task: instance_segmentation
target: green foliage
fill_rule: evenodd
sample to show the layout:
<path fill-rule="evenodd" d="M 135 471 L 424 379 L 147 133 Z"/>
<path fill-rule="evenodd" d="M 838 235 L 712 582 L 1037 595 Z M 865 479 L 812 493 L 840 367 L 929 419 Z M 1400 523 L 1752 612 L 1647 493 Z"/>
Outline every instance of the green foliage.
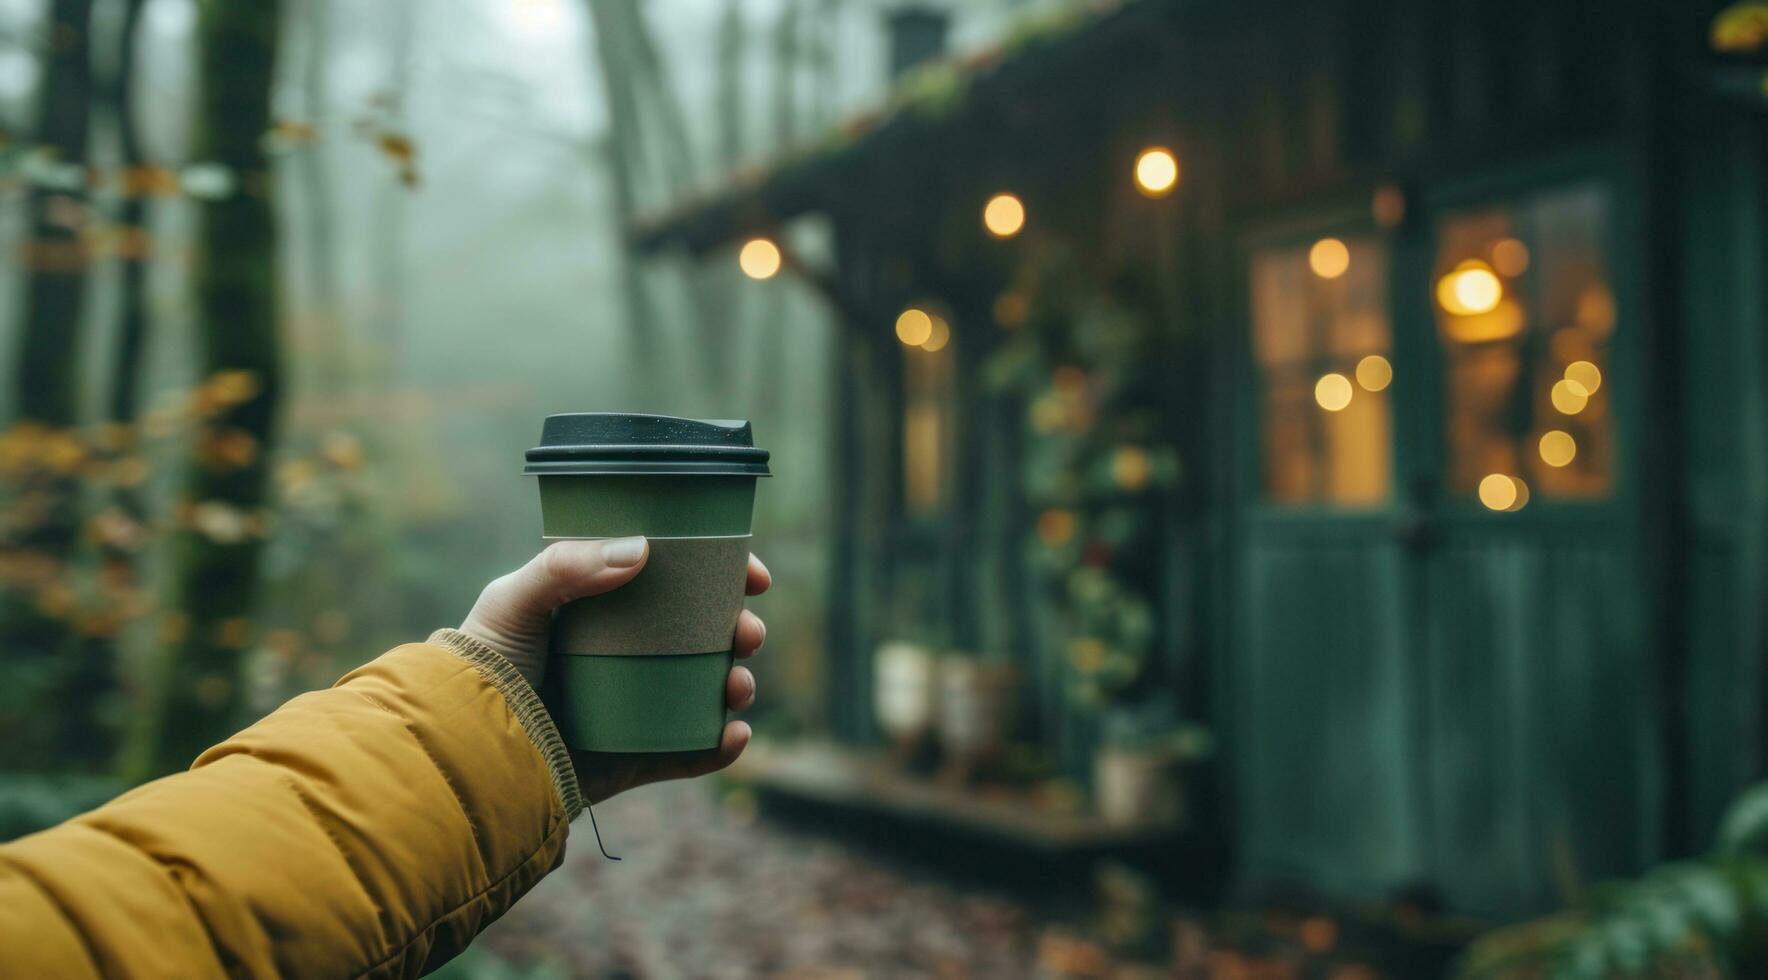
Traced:
<path fill-rule="evenodd" d="M 1740 796 L 1727 810 L 1722 819 L 1718 836 L 1718 845 L 1723 851 L 1768 854 L 1768 782 L 1753 787 Z"/>
<path fill-rule="evenodd" d="M 1462 978 L 1543 978 L 1547 980 L 1595 980 L 1614 977 L 1685 978 L 1763 975 L 1768 966 L 1768 782 L 1744 792 L 1723 817 L 1716 850 L 1700 859 L 1666 864 L 1635 881 L 1611 883 L 1595 890 L 1583 907 L 1537 921 L 1495 931 L 1474 943 L 1461 964 Z"/>
<path fill-rule="evenodd" d="M 1045 601 L 1055 609 L 1070 667 L 1070 694 L 1080 704 L 1096 708 L 1135 691 L 1148 672 L 1158 628 L 1149 583 L 1158 582 L 1159 490 L 1170 488 L 1178 477 L 1176 454 L 1163 438 L 1159 397 L 1159 336 L 1152 320 L 1117 301 L 1089 277 L 1066 250 L 1045 241 L 1034 249 L 1008 293 L 1026 315 L 984 367 L 984 381 L 992 391 L 1013 396 L 1027 408 L 1023 492 L 1037 516 L 1027 547 L 1029 563 L 1041 579 Z"/>

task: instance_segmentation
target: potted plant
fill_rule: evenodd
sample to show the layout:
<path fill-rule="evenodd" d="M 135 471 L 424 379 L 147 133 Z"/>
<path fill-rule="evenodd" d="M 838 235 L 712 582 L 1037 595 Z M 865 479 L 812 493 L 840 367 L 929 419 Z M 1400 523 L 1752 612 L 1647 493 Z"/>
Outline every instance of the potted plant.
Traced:
<path fill-rule="evenodd" d="M 1105 716 L 1102 737 L 1094 759 L 1093 776 L 1095 809 L 1111 825 L 1130 827 L 1174 827 L 1187 816 L 1182 772 L 1185 765 L 1208 756 L 1212 743 L 1209 731 L 1197 725 L 1181 722 L 1166 704 L 1158 704 L 1136 709 L 1120 709 Z"/>
<path fill-rule="evenodd" d="M 880 645 L 874 656 L 874 712 L 879 725 L 901 758 L 911 757 L 935 726 L 939 684 L 939 660 L 931 646 L 906 640 L 891 640 Z"/>
<path fill-rule="evenodd" d="M 939 665 L 938 720 L 939 743 L 946 760 L 948 778 L 964 782 L 980 766 L 998 754 L 1012 732 L 1018 695 L 1019 673 L 1015 664 L 1006 661 L 987 659 L 954 650 L 941 659 Z"/>

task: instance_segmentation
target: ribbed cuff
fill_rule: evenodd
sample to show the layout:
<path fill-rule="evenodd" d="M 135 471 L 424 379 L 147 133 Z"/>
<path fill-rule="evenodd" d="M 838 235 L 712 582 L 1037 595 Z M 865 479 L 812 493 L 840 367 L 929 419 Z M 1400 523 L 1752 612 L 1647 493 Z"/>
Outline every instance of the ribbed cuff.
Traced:
<path fill-rule="evenodd" d="M 446 649 L 471 664 L 503 696 L 546 763 L 569 822 L 581 813 L 585 805 L 568 749 L 538 694 L 510 661 L 482 640 L 454 629 L 440 629 L 431 635 L 427 642 Z"/>

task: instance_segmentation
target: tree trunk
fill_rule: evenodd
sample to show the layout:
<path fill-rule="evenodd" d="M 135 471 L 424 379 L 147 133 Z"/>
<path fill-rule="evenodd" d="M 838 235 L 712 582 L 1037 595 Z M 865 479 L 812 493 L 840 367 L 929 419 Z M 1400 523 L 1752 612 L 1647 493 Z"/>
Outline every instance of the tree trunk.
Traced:
<path fill-rule="evenodd" d="M 204 257 L 198 276 L 201 362 L 218 409 L 198 436 L 198 455 L 186 486 L 192 520 L 175 536 L 173 562 L 176 610 L 163 625 L 164 646 L 154 701 L 143 714 L 145 730 L 131 746 L 124 770 L 132 779 L 180 769 L 240 721 L 242 653 L 251 638 L 262 534 L 255 526 L 266 502 L 268 462 L 281 378 L 274 283 L 275 234 L 269 175 L 261 140 L 268 129 L 280 0 L 203 4 L 200 42 L 202 151 L 199 158 L 228 168 L 238 180 L 235 192 L 203 204 Z M 239 445 L 249 438 L 253 451 L 227 454 L 224 460 L 201 450 L 211 440 Z"/>
<path fill-rule="evenodd" d="M 616 252 L 623 286 L 622 291 L 638 371 L 641 377 L 652 377 L 661 340 L 660 325 L 641 267 L 624 242 L 624 235 L 637 215 L 641 193 L 637 184 L 642 145 L 637 104 L 622 40 L 621 16 L 631 16 L 621 5 L 611 2 L 590 2 L 589 6 L 596 43 L 596 61 L 601 70 L 602 86 L 610 121 L 609 136 L 603 149 L 607 157 L 612 195 L 622 240 Z"/>
<path fill-rule="evenodd" d="M 78 485 L 66 468 L 38 466 L 11 488 L 17 496 L 8 509 L 34 513 L 35 520 L 7 528 L 0 556 L 35 570 L 29 581 L 10 582 L 0 594 L 0 628 L 9 642 L 0 679 L 0 741 L 18 761 L 55 759 L 55 727 L 25 723 L 65 680 L 70 632 L 64 619 L 44 613 L 40 595 L 65 591 L 77 537 Z M 13 422 L 63 431 L 76 424 L 80 389 L 78 374 L 86 257 L 80 226 L 88 213 L 84 185 L 62 188 L 34 184 L 27 195 L 29 240 L 21 253 L 28 273 L 14 365 Z M 91 87 L 90 54 L 90 0 L 55 0 L 49 9 L 46 58 L 40 84 L 37 144 L 51 151 L 62 163 L 86 164 Z"/>
<path fill-rule="evenodd" d="M 147 196 L 131 192 L 124 197 L 114 218 L 126 246 L 121 249 L 121 278 L 115 354 L 105 394 L 105 417 L 128 442 L 110 448 L 118 457 L 133 451 L 149 328 L 147 266 L 151 252 L 146 228 L 148 212 Z M 117 727 L 112 709 L 118 697 L 116 628 L 122 623 L 113 621 L 110 629 L 82 634 L 69 657 L 68 673 L 57 696 L 60 752 L 65 760 L 89 769 L 101 768 L 115 759 Z M 135 40 L 147 0 L 125 0 L 123 19 L 117 38 L 118 52 L 111 77 L 106 78 L 103 95 L 111 125 L 117 129 L 121 165 L 127 174 L 144 165 L 141 141 L 130 110 L 136 50 Z M 138 586 L 135 554 L 116 541 L 108 540 L 99 546 L 101 589 L 113 600 Z M 110 489 L 108 505 L 136 525 L 145 521 L 145 505 L 139 488 L 118 485 Z"/>

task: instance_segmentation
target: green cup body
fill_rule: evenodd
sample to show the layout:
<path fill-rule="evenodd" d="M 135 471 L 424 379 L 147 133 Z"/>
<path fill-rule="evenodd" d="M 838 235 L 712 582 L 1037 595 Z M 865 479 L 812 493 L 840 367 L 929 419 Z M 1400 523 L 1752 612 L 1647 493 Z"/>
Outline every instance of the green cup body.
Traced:
<path fill-rule="evenodd" d="M 749 535 L 757 480 L 751 476 L 637 475 L 539 475 L 543 533 L 548 538 L 588 538 L 639 535 L 650 537 L 692 537 Z"/>
<path fill-rule="evenodd" d="M 722 475 L 540 475 L 543 529 L 547 538 L 598 538 L 643 535 L 650 539 L 650 557 L 639 575 L 618 590 L 566 604 L 555 617 L 545 700 L 568 746 L 578 750 L 614 752 L 666 752 L 710 749 L 718 746 L 726 716 L 724 690 L 731 662 L 735 622 L 742 608 L 755 484 L 754 477 Z"/>

